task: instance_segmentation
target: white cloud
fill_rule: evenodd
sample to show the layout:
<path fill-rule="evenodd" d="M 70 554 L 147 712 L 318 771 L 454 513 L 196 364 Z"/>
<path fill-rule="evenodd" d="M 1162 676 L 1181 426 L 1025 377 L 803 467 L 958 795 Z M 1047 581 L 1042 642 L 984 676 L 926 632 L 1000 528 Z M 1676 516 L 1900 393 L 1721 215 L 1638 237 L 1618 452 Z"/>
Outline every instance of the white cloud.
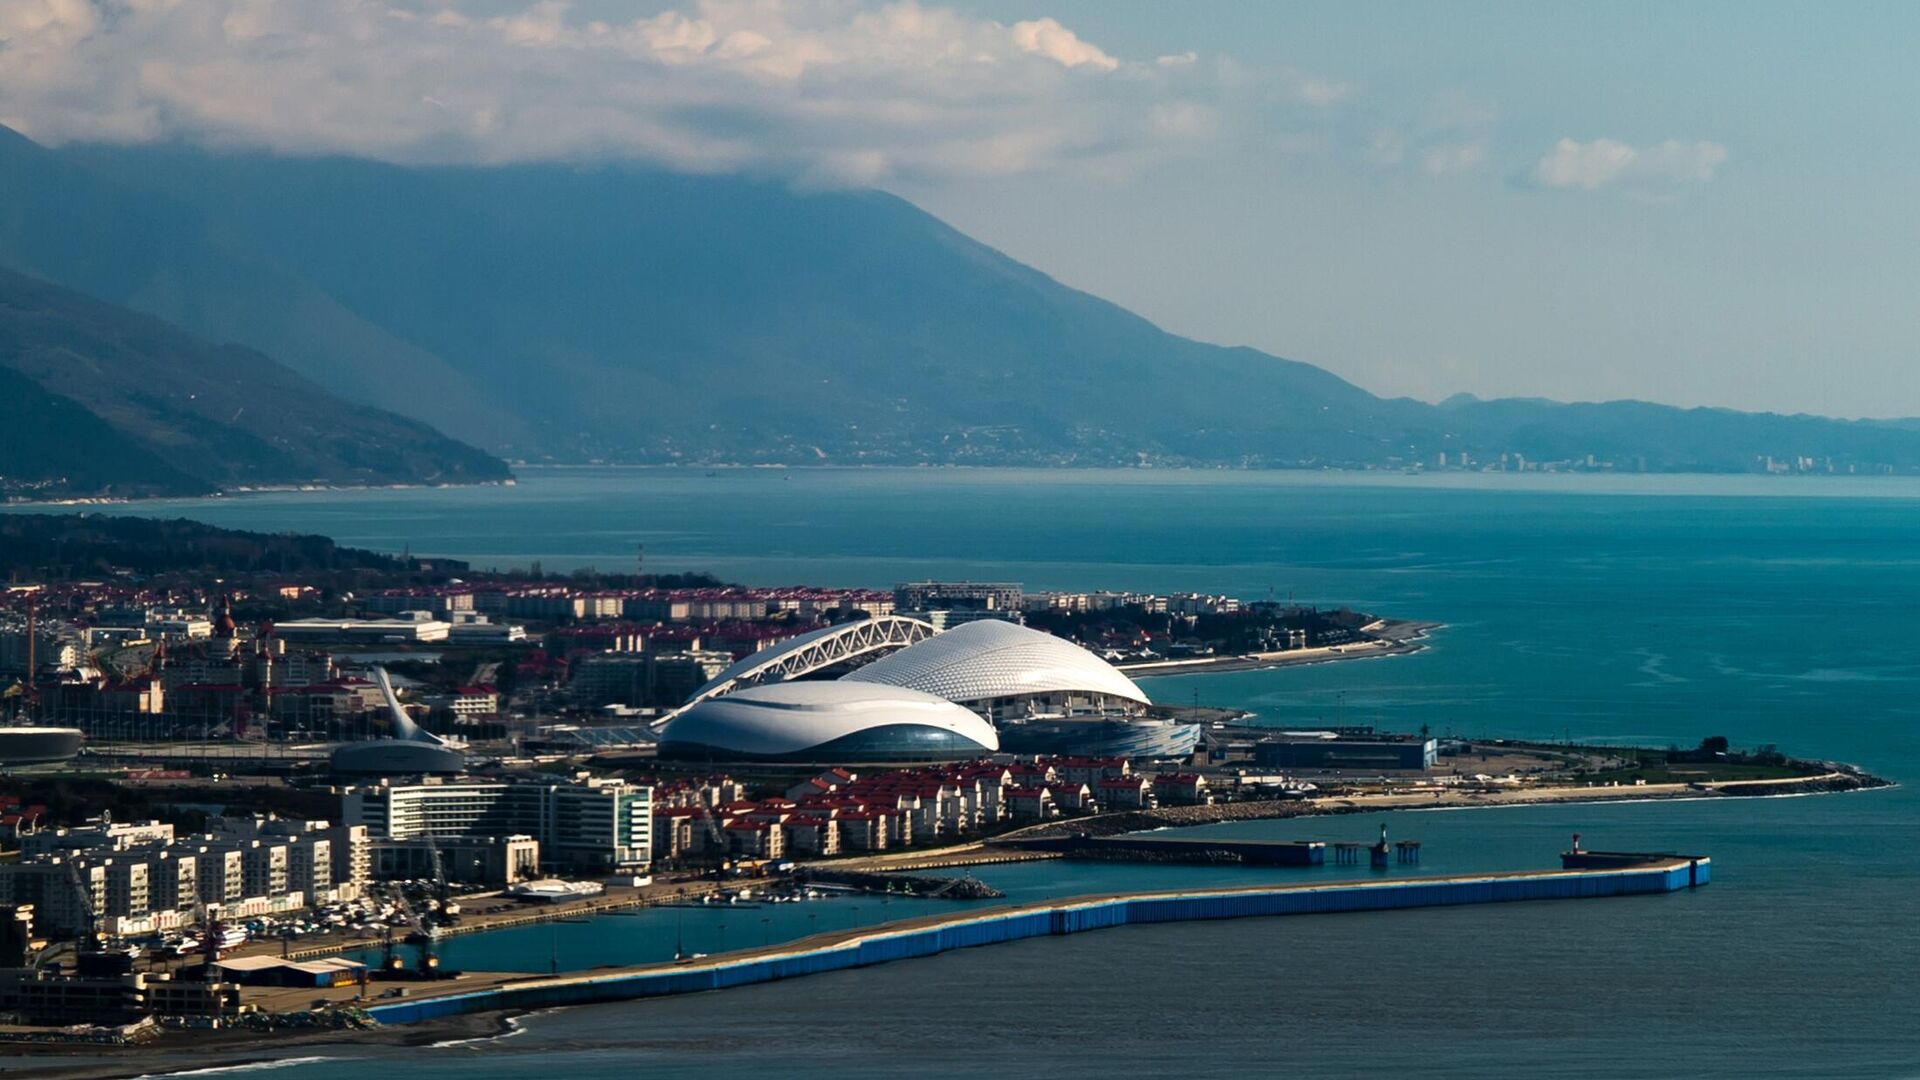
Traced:
<path fill-rule="evenodd" d="M 490 161 L 627 157 L 698 170 L 765 169 L 843 182 L 1072 168 L 1106 175 L 1193 148 L 1280 101 L 1319 104 L 1345 94 L 1340 84 L 1269 71 L 1252 76 L 1282 90 L 1248 102 L 1222 91 L 1223 67 L 1189 54 L 1127 62 L 1049 17 L 1007 24 L 909 0 L 683 0 L 679 8 L 625 21 L 593 19 L 559 0 L 463 3 L 426 0 L 0 0 L 0 120 L 44 141 L 178 139 L 297 152 L 341 152 L 389 160 Z"/>
<path fill-rule="evenodd" d="M 1349 98 L 1354 92 L 1353 85 L 1301 73 L 1292 73 L 1292 91 L 1299 101 L 1320 108 L 1332 106 Z"/>
<path fill-rule="evenodd" d="M 1704 141 L 1687 143 L 1671 139 L 1643 149 L 1612 139 L 1602 138 L 1584 143 L 1564 137 L 1535 165 L 1531 178 L 1542 186 L 1564 189 L 1592 190 L 1618 182 L 1659 183 L 1706 183 L 1729 154 L 1725 145 Z"/>
<path fill-rule="evenodd" d="M 1088 66 L 1104 71 L 1112 71 L 1118 68 L 1119 62 L 1095 46 L 1082 40 L 1073 32 L 1051 17 L 1036 20 L 1017 22 L 1011 28 L 1014 42 L 1026 52 L 1045 56 L 1069 68 Z"/>
<path fill-rule="evenodd" d="M 1440 144 L 1428 147 L 1420 154 L 1420 168 L 1428 176 L 1444 176 L 1475 171 L 1485 163 L 1488 148 L 1484 142 L 1476 140 Z"/>

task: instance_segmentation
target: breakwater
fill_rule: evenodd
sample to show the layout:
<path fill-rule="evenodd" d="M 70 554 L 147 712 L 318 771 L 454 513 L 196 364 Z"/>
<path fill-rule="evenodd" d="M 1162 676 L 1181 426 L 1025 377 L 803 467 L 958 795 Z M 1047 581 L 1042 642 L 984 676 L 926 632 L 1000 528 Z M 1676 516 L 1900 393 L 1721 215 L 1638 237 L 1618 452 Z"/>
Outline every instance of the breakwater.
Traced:
<path fill-rule="evenodd" d="M 795 879 L 799 883 L 835 885 L 874 894 L 967 900 L 1004 898 L 1005 893 L 971 877 L 933 877 L 895 872 L 870 872 L 834 869 L 829 867 L 809 867 L 797 872 Z"/>
<path fill-rule="evenodd" d="M 483 1011 L 544 1008 L 703 992 L 868 966 L 985 945 L 1131 925 L 1200 920 L 1387 910 L 1535 900 L 1565 900 L 1670 893 L 1708 883 L 1711 861 L 1703 857 L 1660 857 L 1659 861 L 1636 866 L 1315 885 L 1263 886 L 1096 896 L 1033 903 L 977 915 L 957 914 L 924 917 L 867 929 L 817 935 L 784 945 L 714 958 L 606 972 L 526 979 L 471 991 L 450 993 L 371 1007 L 367 1013 L 383 1024 L 403 1024 Z"/>

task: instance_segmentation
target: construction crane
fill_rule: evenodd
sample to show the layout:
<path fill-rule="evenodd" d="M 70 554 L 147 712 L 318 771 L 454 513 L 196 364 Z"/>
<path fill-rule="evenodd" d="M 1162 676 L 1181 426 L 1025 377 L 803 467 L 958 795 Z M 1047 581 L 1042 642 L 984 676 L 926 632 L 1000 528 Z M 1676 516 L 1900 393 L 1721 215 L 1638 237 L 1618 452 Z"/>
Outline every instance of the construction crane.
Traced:
<path fill-rule="evenodd" d="M 67 862 L 68 876 L 77 896 L 79 907 L 82 917 L 82 931 L 77 950 L 84 950 L 89 946 L 97 946 L 97 913 L 94 905 L 91 887 L 82 877 L 79 864 L 70 857 Z"/>
<path fill-rule="evenodd" d="M 708 847 L 716 853 L 716 860 L 720 869 L 724 871 L 727 866 L 728 844 L 726 836 L 703 796 L 696 795 L 695 804 L 701 819 L 708 833 Z"/>
<path fill-rule="evenodd" d="M 409 942 L 418 945 L 419 949 L 416 970 L 423 977 L 431 977 L 437 972 L 439 961 L 434 948 L 435 929 L 427 920 L 407 899 L 404 887 L 395 891 L 397 906 L 413 928 L 413 933 L 408 936 Z M 389 969 L 395 969 L 389 959 Z"/>
<path fill-rule="evenodd" d="M 431 830 L 423 834 L 428 847 L 434 886 L 434 913 L 441 923 L 451 923 L 459 912 L 458 905 L 452 902 L 449 880 L 446 873 L 444 856 Z"/>

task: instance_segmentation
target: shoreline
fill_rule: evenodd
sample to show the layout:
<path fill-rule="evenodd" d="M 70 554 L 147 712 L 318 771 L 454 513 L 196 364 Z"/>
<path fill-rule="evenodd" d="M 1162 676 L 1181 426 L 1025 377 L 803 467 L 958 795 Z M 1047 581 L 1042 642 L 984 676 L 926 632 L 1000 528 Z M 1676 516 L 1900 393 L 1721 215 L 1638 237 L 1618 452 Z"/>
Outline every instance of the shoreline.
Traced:
<path fill-rule="evenodd" d="M 1290 667 L 1414 654 L 1426 650 L 1429 637 L 1446 626 L 1442 622 L 1383 618 L 1368 624 L 1361 631 L 1377 635 L 1370 641 L 1344 645 L 1275 652 L 1115 665 L 1117 669 L 1133 680 L 1189 675 L 1271 670 Z"/>
<path fill-rule="evenodd" d="M 548 1007 L 509 1007 L 362 1030 L 193 1032 L 190 1042 L 108 1047 L 0 1043 L 0 1060 L 26 1061 L 31 1074 L 53 1080 L 121 1080 L 288 1062 L 294 1051 L 311 1051 L 342 1044 L 456 1049 L 463 1044 L 479 1046 L 523 1030 L 521 1019 L 571 1005 Z M 1848 766 L 1814 776 L 1725 782 L 1701 786 L 1683 784 L 1450 793 L 1446 799 L 1408 795 L 1357 796 L 1318 800 L 1279 800 L 1127 812 L 1075 820 L 1075 829 L 1099 835 L 1184 828 L 1230 821 L 1342 815 L 1373 812 L 1496 809 L 1548 804 L 1701 801 L 1712 799 L 1794 797 L 1891 789 L 1900 785 Z M 833 861 L 836 868 L 881 870 L 928 869 L 1056 858 L 1056 853 L 1027 849 L 1020 838 L 1044 839 L 1062 823 L 1045 823 L 984 841 L 900 855 L 897 864 Z M 67 1056 L 96 1059 L 61 1068 L 56 1059 Z M 607 971 L 570 972 L 575 977 L 605 976 Z M 878 926 L 845 933 L 875 933 Z M 772 947 L 771 952 L 793 947 L 791 942 Z M 548 917 L 566 917 L 570 913 L 554 911 Z M 745 956 L 770 950 L 741 950 Z"/>
<path fill-rule="evenodd" d="M 1706 783 L 1524 788 L 1486 791 L 1448 791 L 1329 797 L 1313 799 L 1252 801 L 1127 811 L 1065 821 L 1045 822 L 983 841 L 983 847 L 1017 847 L 1025 840 L 1049 839 L 1074 832 L 1105 836 L 1242 821 L 1265 820 L 1397 811 L 1473 809 L 1549 805 L 1712 800 L 1834 794 L 1896 788 L 1897 783 L 1848 767 L 1808 776 L 1757 780 L 1735 780 Z"/>
<path fill-rule="evenodd" d="M 393 1022 L 378 1028 L 309 1035 L 254 1031 L 203 1035 L 201 1042 L 232 1041 L 169 1055 L 161 1075 L 325 1059 L 325 1054 L 293 1054 L 343 1042 L 447 1048 L 490 1041 L 521 1030 L 519 1018 L 550 1009 L 700 993 L 899 962 L 988 945 L 1142 924 L 1460 906 L 1534 900 L 1602 899 L 1679 892 L 1707 884 L 1712 878 L 1708 856 L 1646 856 L 1629 865 L 1478 873 L 1446 877 L 1112 892 L 1033 901 L 983 912 L 948 912 L 817 934 L 784 943 L 683 962 L 654 963 L 531 977 L 505 973 L 474 973 L 492 982 L 373 1008 L 393 1015 Z M 65 1069 L 35 1070 L 35 1075 L 64 1080 L 113 1080 L 156 1073 L 136 1066 L 132 1056 L 156 1057 L 165 1052 L 150 1044 L 103 1055 Z"/>
<path fill-rule="evenodd" d="M 0 499 L 0 509 L 51 507 L 57 508 L 134 505 L 193 501 L 220 500 L 252 495 L 296 493 L 325 493 L 448 489 L 457 488 L 517 486 L 517 478 L 510 474 L 503 478 L 452 483 L 404 482 L 373 484 L 292 483 L 237 486 L 198 495 L 102 496 L 72 496 L 54 499 Z"/>

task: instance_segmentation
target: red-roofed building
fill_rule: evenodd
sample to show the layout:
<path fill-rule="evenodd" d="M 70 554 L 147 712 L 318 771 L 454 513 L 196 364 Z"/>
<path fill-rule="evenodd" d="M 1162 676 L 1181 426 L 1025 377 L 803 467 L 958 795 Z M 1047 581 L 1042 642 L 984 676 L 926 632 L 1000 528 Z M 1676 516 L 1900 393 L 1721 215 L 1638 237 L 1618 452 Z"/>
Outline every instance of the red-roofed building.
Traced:
<path fill-rule="evenodd" d="M 788 849 L 794 853 L 827 856 L 838 854 L 840 849 L 838 822 L 833 818 L 810 815 L 793 815 L 784 822 Z"/>
<path fill-rule="evenodd" d="M 1101 805 L 1110 810 L 1148 808 L 1153 806 L 1152 785 L 1145 777 L 1135 775 L 1127 777 L 1102 780 L 1094 786 L 1095 797 Z"/>
<path fill-rule="evenodd" d="M 1153 791 L 1161 803 L 1199 805 L 1212 803 L 1212 797 L 1205 778 L 1197 774 L 1163 774 L 1153 777 Z"/>
<path fill-rule="evenodd" d="M 1016 820 L 1045 820 L 1057 816 L 1058 811 L 1048 787 L 1014 787 L 1004 793 L 1012 817 Z"/>
<path fill-rule="evenodd" d="M 866 810 L 842 811 L 836 818 L 840 843 L 845 850 L 870 852 L 887 850 L 888 845 L 888 823 L 881 814 Z"/>
<path fill-rule="evenodd" d="M 1047 790 L 1052 794 L 1056 806 L 1064 813 L 1076 813 L 1091 812 L 1097 807 L 1090 787 L 1084 782 L 1062 780 L 1050 785 Z"/>
<path fill-rule="evenodd" d="M 1121 778 L 1128 776 L 1132 771 L 1130 762 L 1126 758 L 1069 757 L 1051 759 L 1050 763 L 1059 779 L 1093 785 L 1104 779 Z"/>
<path fill-rule="evenodd" d="M 741 819 L 729 823 L 722 827 L 728 841 L 730 852 L 736 856 L 752 858 L 775 859 L 783 857 L 785 835 L 781 826 L 764 821 Z"/>

